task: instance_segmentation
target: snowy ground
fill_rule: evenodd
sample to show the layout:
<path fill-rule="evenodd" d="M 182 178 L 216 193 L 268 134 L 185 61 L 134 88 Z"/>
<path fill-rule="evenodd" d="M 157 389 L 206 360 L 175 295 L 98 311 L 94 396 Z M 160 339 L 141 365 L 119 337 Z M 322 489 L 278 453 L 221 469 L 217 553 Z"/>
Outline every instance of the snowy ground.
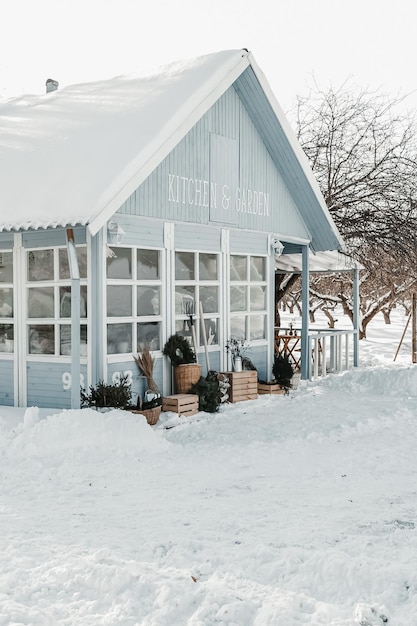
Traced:
<path fill-rule="evenodd" d="M 174 414 L 166 414 L 155 428 L 147 425 L 144 418 L 120 412 L 67 411 L 47 417 L 34 408 L 21 413 L 0 407 L 0 465 L 2 488 L 0 499 L 0 626 L 136 626 L 297 626 L 301 625 L 364 626 L 417 626 L 417 368 L 411 364 L 409 337 L 394 364 L 393 360 L 406 319 L 400 314 L 389 328 L 376 319 L 361 347 L 361 368 L 316 383 L 303 383 L 288 395 L 224 406 L 218 415 L 199 414 L 168 430 L 163 426 L 180 421 Z"/>

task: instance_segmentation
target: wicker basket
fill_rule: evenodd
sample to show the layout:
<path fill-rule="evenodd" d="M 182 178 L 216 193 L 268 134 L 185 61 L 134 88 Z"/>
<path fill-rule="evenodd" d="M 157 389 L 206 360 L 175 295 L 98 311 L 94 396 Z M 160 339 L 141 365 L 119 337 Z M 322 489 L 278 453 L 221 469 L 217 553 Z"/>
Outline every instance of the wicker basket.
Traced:
<path fill-rule="evenodd" d="M 148 424 L 152 426 L 157 424 L 156 423 L 158 422 L 162 407 L 158 406 L 151 409 L 135 410 L 131 410 L 132 413 L 137 414 L 141 414 L 145 416 Z"/>
<path fill-rule="evenodd" d="M 187 393 L 191 389 L 192 385 L 196 384 L 199 380 L 201 376 L 201 365 L 194 363 L 190 363 L 188 364 L 183 364 L 179 365 L 174 368 L 174 372 L 176 391 L 177 394 Z"/>

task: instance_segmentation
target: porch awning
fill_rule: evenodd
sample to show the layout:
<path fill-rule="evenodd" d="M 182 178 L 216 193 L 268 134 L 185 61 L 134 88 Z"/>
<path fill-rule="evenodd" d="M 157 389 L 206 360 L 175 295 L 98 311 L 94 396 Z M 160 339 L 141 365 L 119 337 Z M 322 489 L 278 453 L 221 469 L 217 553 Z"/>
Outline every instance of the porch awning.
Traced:
<path fill-rule="evenodd" d="M 309 258 L 309 268 L 310 272 L 339 272 L 352 271 L 355 269 L 364 269 L 361 264 L 345 253 L 337 251 L 326 251 L 324 252 L 310 253 Z M 275 270 L 287 273 L 301 273 L 302 269 L 302 256 L 299 252 L 292 254 L 283 254 L 275 259 Z"/>

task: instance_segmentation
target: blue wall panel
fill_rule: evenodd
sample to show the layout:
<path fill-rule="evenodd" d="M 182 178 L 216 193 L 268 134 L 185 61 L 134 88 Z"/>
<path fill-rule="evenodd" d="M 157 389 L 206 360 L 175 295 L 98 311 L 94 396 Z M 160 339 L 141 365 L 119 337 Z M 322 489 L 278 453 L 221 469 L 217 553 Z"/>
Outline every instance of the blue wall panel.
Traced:
<path fill-rule="evenodd" d="M 197 228 L 193 225 L 185 224 L 176 224 L 174 233 L 175 235 L 175 248 L 199 251 L 219 252 L 221 249 L 221 230 L 217 227 L 209 227 L 211 226 Z"/>
<path fill-rule="evenodd" d="M 144 378 L 132 357 L 132 360 L 109 363 L 107 369 L 107 382 L 111 384 L 113 380 L 113 376 L 116 372 L 119 375 L 127 374 L 132 376 L 132 403 L 136 405 L 138 394 L 143 398 L 143 395 L 147 388 L 147 383 L 146 378 Z M 154 366 L 154 379 L 162 394 L 164 392 L 163 385 L 163 357 L 157 358 L 156 356 Z"/>
<path fill-rule="evenodd" d="M 71 363 L 65 363 L 29 362 L 27 365 L 27 406 L 36 406 L 48 408 L 71 408 L 71 389 L 65 389 L 65 384 L 63 381 L 63 375 L 71 372 Z M 86 366 L 81 366 L 81 373 L 86 381 Z"/>
<path fill-rule="evenodd" d="M 12 360 L 0 360 L 0 405 L 10 406 L 14 406 L 14 364 Z"/>
<path fill-rule="evenodd" d="M 164 225 L 162 220 L 150 220 L 124 214 L 119 212 L 114 216 L 113 221 L 117 221 L 125 232 L 123 239 L 123 245 L 132 246 L 144 246 L 158 248 L 164 247 Z"/>
<path fill-rule="evenodd" d="M 251 254 L 257 254 L 264 255 L 268 254 L 268 235 L 264 233 L 260 233 L 251 231 L 230 231 L 230 253 Z"/>
<path fill-rule="evenodd" d="M 54 229 L 47 229 L 45 230 L 41 229 L 34 231 L 27 231 L 23 232 L 22 237 L 23 246 L 27 248 L 61 246 L 65 246 L 67 242 L 66 237 L 66 230 L 62 228 L 58 228 Z M 74 228 L 75 245 L 86 244 L 86 228 Z"/>

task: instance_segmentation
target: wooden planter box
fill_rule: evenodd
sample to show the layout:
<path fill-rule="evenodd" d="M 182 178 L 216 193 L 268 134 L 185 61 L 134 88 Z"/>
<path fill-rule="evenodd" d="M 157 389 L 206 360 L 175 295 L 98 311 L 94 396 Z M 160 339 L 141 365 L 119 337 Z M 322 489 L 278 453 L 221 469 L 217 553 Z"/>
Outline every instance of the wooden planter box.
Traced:
<path fill-rule="evenodd" d="M 162 410 L 166 412 L 171 411 L 187 417 L 196 414 L 199 409 L 199 396 L 195 394 L 174 394 L 163 398 Z"/>
<path fill-rule="evenodd" d="M 257 370 L 252 371 L 232 372 L 226 372 L 224 373 L 228 378 L 230 386 L 228 390 L 229 402 L 234 403 L 242 401 L 257 399 L 258 394 L 257 383 Z"/>
<path fill-rule="evenodd" d="M 269 394 L 267 395 L 281 394 L 285 394 L 286 390 L 282 388 L 281 387 L 278 383 L 274 383 L 270 384 L 266 383 L 258 383 L 258 394 L 260 395 Z"/>

